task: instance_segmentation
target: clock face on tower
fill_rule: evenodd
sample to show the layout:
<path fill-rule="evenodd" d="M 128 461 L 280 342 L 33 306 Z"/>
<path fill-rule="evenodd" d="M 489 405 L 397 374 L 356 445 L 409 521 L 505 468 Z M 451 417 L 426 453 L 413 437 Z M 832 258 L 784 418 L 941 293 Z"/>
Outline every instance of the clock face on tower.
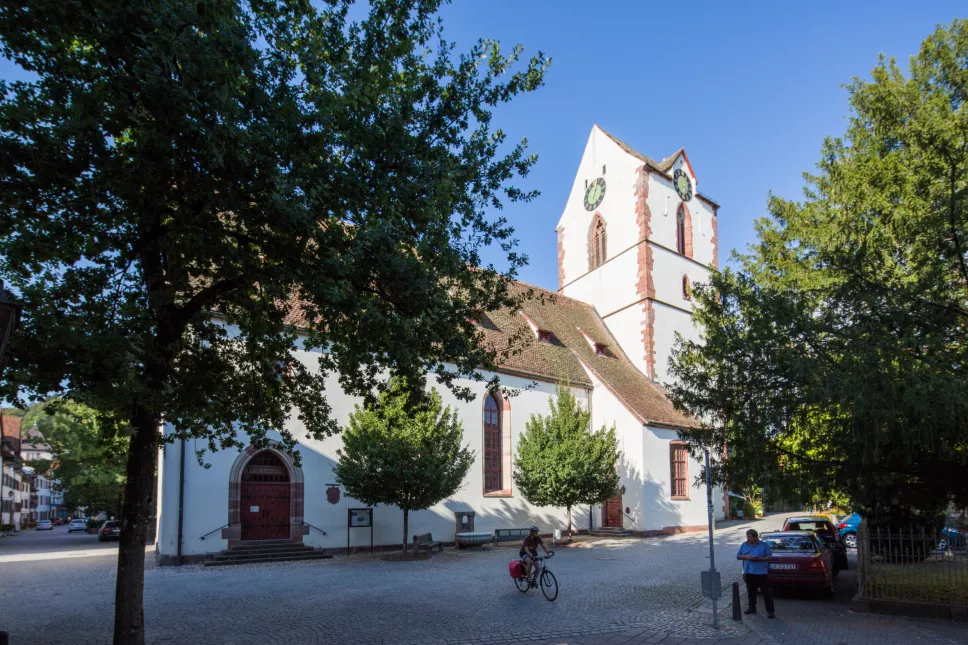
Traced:
<path fill-rule="evenodd" d="M 597 178 L 589 185 L 585 192 L 584 203 L 586 210 L 591 211 L 595 210 L 601 203 L 604 198 L 606 189 L 606 185 L 603 178 Z"/>
<path fill-rule="evenodd" d="M 691 182 L 688 175 L 680 168 L 675 170 L 673 179 L 673 183 L 676 191 L 682 200 L 688 201 L 692 198 L 693 194 Z"/>

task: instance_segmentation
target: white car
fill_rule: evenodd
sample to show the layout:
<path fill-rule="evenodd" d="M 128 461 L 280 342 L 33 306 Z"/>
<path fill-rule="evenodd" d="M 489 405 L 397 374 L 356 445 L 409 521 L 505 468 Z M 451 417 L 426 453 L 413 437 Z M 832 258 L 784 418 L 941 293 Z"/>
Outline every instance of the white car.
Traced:
<path fill-rule="evenodd" d="M 86 532 L 87 530 L 87 520 L 83 519 L 73 519 L 70 523 L 68 529 L 68 533 L 77 531 Z"/>
<path fill-rule="evenodd" d="M 36 526 L 36 530 L 53 530 L 53 523 L 49 520 L 39 520 Z"/>

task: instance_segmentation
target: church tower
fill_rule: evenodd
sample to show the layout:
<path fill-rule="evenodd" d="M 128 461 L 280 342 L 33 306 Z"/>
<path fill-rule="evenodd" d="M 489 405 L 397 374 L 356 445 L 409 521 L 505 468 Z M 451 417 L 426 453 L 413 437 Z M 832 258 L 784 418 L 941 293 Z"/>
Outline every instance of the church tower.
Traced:
<path fill-rule="evenodd" d="M 691 283 L 708 281 L 709 267 L 718 267 L 717 225 L 718 204 L 698 193 L 698 179 L 683 148 L 659 162 L 642 154 L 595 125 L 592 129 L 571 191 L 557 227 L 558 249 L 558 292 L 594 305 L 631 361 L 650 378 L 661 383 L 668 380 L 668 362 L 677 332 L 691 340 L 699 341 L 699 332 L 691 321 L 692 298 Z"/>

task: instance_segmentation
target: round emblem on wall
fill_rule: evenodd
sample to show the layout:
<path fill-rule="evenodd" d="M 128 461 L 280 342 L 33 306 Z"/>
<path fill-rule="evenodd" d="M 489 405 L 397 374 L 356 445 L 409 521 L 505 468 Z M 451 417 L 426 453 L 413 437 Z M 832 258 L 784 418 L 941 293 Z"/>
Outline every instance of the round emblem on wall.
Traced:
<path fill-rule="evenodd" d="M 675 170 L 673 179 L 673 183 L 676 191 L 682 200 L 689 201 L 693 195 L 691 181 L 688 175 L 680 168 Z"/>
<path fill-rule="evenodd" d="M 606 185 L 603 178 L 597 178 L 589 185 L 585 192 L 584 203 L 586 210 L 591 211 L 595 210 L 601 203 L 604 198 L 606 190 Z"/>

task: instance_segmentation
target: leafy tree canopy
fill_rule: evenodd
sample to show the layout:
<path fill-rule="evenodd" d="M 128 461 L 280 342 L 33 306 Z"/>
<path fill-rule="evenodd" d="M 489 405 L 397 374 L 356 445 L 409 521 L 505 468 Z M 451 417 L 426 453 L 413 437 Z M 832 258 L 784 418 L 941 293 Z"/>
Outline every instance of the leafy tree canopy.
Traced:
<path fill-rule="evenodd" d="M 808 186 L 802 203 L 771 197 L 770 216 L 757 224 L 758 242 L 736 260 L 736 269 L 714 274 L 711 283 L 697 291 L 695 316 L 706 332 L 704 345 L 679 341 L 672 363 L 672 394 L 678 405 L 706 421 L 707 429 L 685 433 L 692 442 L 716 448 L 729 445 L 729 459 L 715 461 L 716 479 L 739 489 L 759 484 L 775 495 L 807 501 L 846 492 L 858 510 L 877 521 L 908 521 L 923 517 L 936 518 L 951 496 L 968 495 L 968 458 L 968 334 L 968 22 L 957 21 L 926 38 L 906 77 L 894 61 L 882 58 L 868 80 L 855 79 L 848 87 L 852 113 L 845 136 L 826 140 L 817 173 L 805 175 Z"/>
<path fill-rule="evenodd" d="M 426 394 L 412 390 L 403 379 L 393 379 L 388 390 L 381 393 L 376 403 L 357 407 L 349 418 L 349 426 L 342 434 L 343 447 L 338 451 L 339 458 L 334 470 L 338 482 L 344 486 L 348 495 L 369 505 L 386 504 L 398 506 L 404 513 L 403 552 L 407 551 L 409 511 L 429 508 L 457 492 L 474 461 L 474 453 L 463 446 L 463 428 L 456 412 L 443 404 L 435 388 Z"/>
<path fill-rule="evenodd" d="M 533 414 L 518 442 L 514 465 L 514 482 L 526 500 L 539 506 L 565 507 L 568 511 L 569 523 L 568 530 L 571 531 L 571 508 L 579 504 L 597 504 L 614 495 L 621 484 L 616 465 L 620 456 L 614 425 L 611 429 L 603 426 L 597 433 L 590 429 L 591 414 L 579 402 L 568 387 L 558 387 L 555 398 L 549 401 L 550 413 L 546 415 Z"/>
<path fill-rule="evenodd" d="M 24 416 L 24 428 L 36 425 L 54 456 L 54 460 L 32 464 L 44 471 L 50 470 L 50 474 L 57 482 L 57 490 L 64 492 L 64 503 L 70 509 L 82 507 L 91 515 L 104 511 L 116 516 L 120 515 L 125 473 L 127 438 L 125 433 L 126 425 L 84 405 L 72 401 L 60 399 L 31 406 Z"/>
<path fill-rule="evenodd" d="M 437 12 L 443 0 L 372 0 L 353 12 L 354 0 L 200 0 L 193 2 L 29 1 L 0 4 L 0 52 L 29 73 L 28 80 L 0 83 L 0 275 L 23 299 L 24 315 L 13 341 L 17 351 L 1 395 L 22 402 L 60 393 L 131 423 L 116 599 L 115 643 L 143 643 L 143 553 L 161 420 L 212 449 L 265 443 L 267 431 L 279 431 L 286 446 L 295 445 L 285 423 L 295 413 L 311 437 L 338 431 L 325 394 L 325 377 L 336 374 L 344 391 L 371 398 L 386 370 L 418 383 L 430 371 L 464 397 L 455 377 L 481 378 L 474 370 L 495 360 L 470 321 L 480 312 L 515 304 L 507 284 L 525 258 L 516 252 L 513 230 L 502 217 L 488 216 L 506 203 L 535 197 L 512 183 L 527 174 L 536 160 L 492 123 L 492 109 L 540 86 L 549 60 L 540 54 L 520 64 L 520 46 L 503 55 L 495 42 L 481 41 L 461 55 L 444 38 Z M 302 345 L 317 349 L 315 365 L 292 361 L 291 350 Z M 480 254 L 485 246 L 501 250 L 501 267 L 484 264 Z"/>

